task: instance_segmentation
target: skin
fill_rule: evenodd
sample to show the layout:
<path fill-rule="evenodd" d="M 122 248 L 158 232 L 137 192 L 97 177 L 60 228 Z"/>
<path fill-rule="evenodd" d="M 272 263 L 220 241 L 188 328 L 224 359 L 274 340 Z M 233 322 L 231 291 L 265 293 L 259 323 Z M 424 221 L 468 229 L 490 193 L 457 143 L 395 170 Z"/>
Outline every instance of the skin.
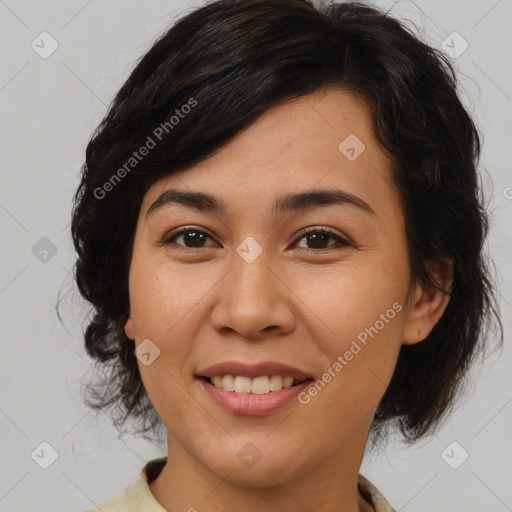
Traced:
<path fill-rule="evenodd" d="M 328 88 L 270 109 L 213 156 L 188 170 L 162 178 L 147 191 L 140 209 L 129 276 L 130 317 L 124 328 L 137 347 L 147 337 L 162 351 L 150 366 L 138 363 L 147 394 L 168 431 L 168 462 L 149 489 L 166 510 L 226 511 L 230 509 L 256 511 L 366 512 L 374 509 L 358 492 L 357 479 L 373 415 L 392 377 L 401 345 L 421 342 L 444 312 L 449 298 L 436 289 L 411 282 L 400 194 L 392 183 L 391 164 L 374 137 L 369 111 L 362 101 L 346 91 Z M 231 414 L 212 401 L 194 377 L 197 371 L 220 361 L 235 360 L 252 363 L 271 360 L 294 366 L 319 379 L 363 330 L 373 325 L 396 301 L 403 307 L 307 405 L 295 401 L 273 414 L 255 417 Z M 313 189 L 343 189 L 365 200 L 374 210 L 375 216 L 349 205 L 333 205 L 318 207 L 275 218 L 269 207 L 281 195 Z M 224 217 L 180 204 L 168 204 L 145 219 L 147 210 L 160 193 L 169 188 L 212 193 L 227 202 L 231 215 Z M 337 147 L 350 134 L 355 134 L 367 147 L 355 161 L 349 161 Z M 353 245 L 342 245 L 332 236 L 319 246 L 299 232 L 308 227 L 327 228 Z M 191 224 L 211 235 L 195 245 L 179 235 L 166 245 L 162 242 L 178 229 Z M 264 252 L 250 264 L 236 253 L 236 248 L 247 236 L 253 236 Z M 241 462 L 236 453 L 249 441 L 258 448 L 262 458 L 250 468 Z"/>

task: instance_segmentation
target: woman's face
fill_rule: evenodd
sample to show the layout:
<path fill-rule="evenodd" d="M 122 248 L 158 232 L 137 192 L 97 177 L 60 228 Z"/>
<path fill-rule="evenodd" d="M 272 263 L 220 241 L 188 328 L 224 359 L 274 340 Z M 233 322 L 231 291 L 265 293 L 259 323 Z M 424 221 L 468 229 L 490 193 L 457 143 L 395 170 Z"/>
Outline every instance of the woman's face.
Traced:
<path fill-rule="evenodd" d="M 354 96 L 336 89 L 327 89 L 271 109 L 212 157 L 188 170 L 161 179 L 149 189 L 143 200 L 138 221 L 129 276 L 130 316 L 124 332 L 137 343 L 141 377 L 153 406 L 168 429 L 169 450 L 230 481 L 251 486 L 281 483 L 309 472 L 316 467 L 333 472 L 340 460 L 360 461 L 373 415 L 392 377 L 401 344 L 417 342 L 429 333 L 418 310 L 406 303 L 410 277 L 403 214 L 399 194 L 392 183 L 391 164 L 377 144 L 366 106 Z M 286 368 L 249 366 L 268 362 L 288 365 L 317 382 L 301 384 L 299 396 L 294 388 L 265 393 L 267 383 L 281 384 L 279 377 L 250 380 L 248 376 L 293 374 Z M 227 391 L 207 383 L 201 376 L 221 377 L 226 374 L 239 375 L 234 384 L 243 391 L 254 385 L 254 393 Z M 163 192 L 170 190 L 197 195 L 197 206 L 162 201 L 147 213 Z M 224 205 L 226 212 L 213 211 L 213 201 L 199 200 L 199 194 L 209 194 Z M 213 365 L 236 362 L 246 364 L 249 368 L 206 370 Z M 325 191 L 333 195 L 322 199 L 312 191 Z M 305 200 L 285 199 L 300 194 Z M 229 391 L 230 377 L 222 381 Z"/>

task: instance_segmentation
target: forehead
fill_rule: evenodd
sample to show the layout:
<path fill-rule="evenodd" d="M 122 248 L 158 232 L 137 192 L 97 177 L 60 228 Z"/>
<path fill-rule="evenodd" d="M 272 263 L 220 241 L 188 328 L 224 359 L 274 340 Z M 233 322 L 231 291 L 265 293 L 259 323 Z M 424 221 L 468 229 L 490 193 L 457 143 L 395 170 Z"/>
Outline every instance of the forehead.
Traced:
<path fill-rule="evenodd" d="M 374 135 L 370 112 L 365 102 L 353 94 L 339 89 L 331 88 L 318 91 L 310 95 L 294 99 L 268 109 L 254 122 L 239 133 L 211 157 L 184 171 L 163 177 L 151 187 L 144 198 L 143 207 L 146 211 L 157 197 L 168 188 L 208 192 L 227 199 L 223 202 L 235 203 L 235 208 L 258 211 L 262 203 L 273 204 L 276 197 L 288 193 L 320 188 L 342 188 L 348 192 L 359 196 L 363 195 L 368 202 L 377 201 L 386 186 L 392 188 L 391 163 L 384 154 Z"/>

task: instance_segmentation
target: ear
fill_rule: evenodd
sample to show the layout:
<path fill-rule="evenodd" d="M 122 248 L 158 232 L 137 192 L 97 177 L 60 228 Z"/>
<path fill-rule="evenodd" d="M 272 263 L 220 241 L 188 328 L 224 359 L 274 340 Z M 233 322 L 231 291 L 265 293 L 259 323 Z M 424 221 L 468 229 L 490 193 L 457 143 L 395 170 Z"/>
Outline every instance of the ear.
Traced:
<path fill-rule="evenodd" d="M 126 335 L 129 339 L 135 340 L 135 331 L 132 318 L 130 317 L 129 317 L 124 327 L 124 331 Z"/>
<path fill-rule="evenodd" d="M 425 339 L 430 333 L 443 314 L 449 302 L 453 283 L 453 265 L 450 260 L 444 259 L 445 260 L 427 263 L 427 269 L 434 283 L 437 283 L 438 287 L 429 282 L 423 283 L 415 283 L 412 291 L 402 335 L 402 342 L 405 346 L 417 343 Z"/>

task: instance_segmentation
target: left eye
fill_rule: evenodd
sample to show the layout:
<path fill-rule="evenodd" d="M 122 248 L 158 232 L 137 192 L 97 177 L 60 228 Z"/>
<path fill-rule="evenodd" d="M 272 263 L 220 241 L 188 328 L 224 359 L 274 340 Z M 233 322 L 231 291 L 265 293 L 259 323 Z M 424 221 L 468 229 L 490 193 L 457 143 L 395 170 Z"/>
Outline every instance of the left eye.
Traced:
<path fill-rule="evenodd" d="M 344 247 L 351 246 L 352 244 L 337 234 L 328 230 L 316 228 L 305 233 L 296 240 L 299 241 L 306 238 L 307 243 L 314 245 L 305 249 L 311 250 L 326 249 L 328 244 L 328 239 L 333 239 L 338 242 L 338 246 Z M 170 237 L 165 239 L 162 244 L 167 245 L 179 238 L 183 237 L 183 244 L 178 244 L 190 248 L 202 248 L 204 243 L 208 238 L 214 240 L 205 231 L 194 228 L 186 228 L 175 233 Z"/>
<path fill-rule="evenodd" d="M 305 233 L 299 238 L 296 240 L 308 239 L 310 244 L 311 242 L 314 246 L 311 250 L 319 249 L 323 249 L 327 248 L 325 245 L 329 238 L 333 239 L 338 242 L 338 248 L 343 247 L 351 246 L 352 244 L 337 234 L 329 230 L 316 228 Z M 333 246 L 336 247 L 336 244 Z"/>

